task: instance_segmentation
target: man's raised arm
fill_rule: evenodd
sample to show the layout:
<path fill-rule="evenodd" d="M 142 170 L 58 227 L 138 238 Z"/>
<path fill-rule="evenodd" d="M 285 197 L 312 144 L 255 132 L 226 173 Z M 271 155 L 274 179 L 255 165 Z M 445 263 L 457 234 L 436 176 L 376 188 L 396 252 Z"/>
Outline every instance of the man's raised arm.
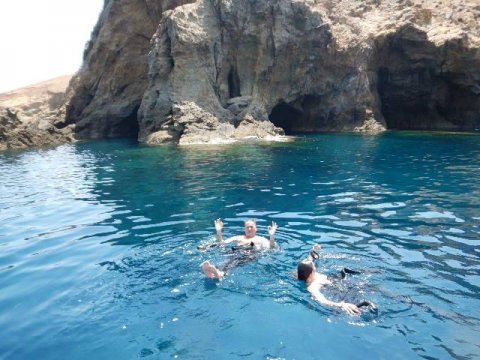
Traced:
<path fill-rule="evenodd" d="M 223 224 L 222 220 L 219 218 L 214 221 L 214 223 L 216 231 L 216 238 L 218 242 L 224 242 L 222 234 Z"/>
<path fill-rule="evenodd" d="M 276 223 L 272 221 L 272 223 L 268 228 L 270 246 L 270 250 L 271 249 L 275 248 L 276 243 L 275 240 L 275 235 L 277 227 L 277 225 Z"/>

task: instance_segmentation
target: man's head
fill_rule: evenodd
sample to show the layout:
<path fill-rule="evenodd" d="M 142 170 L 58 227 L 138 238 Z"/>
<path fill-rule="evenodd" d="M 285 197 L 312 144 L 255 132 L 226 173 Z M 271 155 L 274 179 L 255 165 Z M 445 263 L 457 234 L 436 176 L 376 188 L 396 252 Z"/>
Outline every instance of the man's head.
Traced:
<path fill-rule="evenodd" d="M 256 229 L 256 224 L 255 220 L 251 219 L 249 219 L 245 221 L 245 236 L 248 238 L 252 238 L 256 236 L 256 232 L 257 228 Z"/>
<path fill-rule="evenodd" d="M 299 262 L 297 266 L 297 276 L 299 280 L 303 280 L 306 281 L 309 277 L 315 270 L 315 267 L 312 261 L 304 261 L 306 260 Z"/>

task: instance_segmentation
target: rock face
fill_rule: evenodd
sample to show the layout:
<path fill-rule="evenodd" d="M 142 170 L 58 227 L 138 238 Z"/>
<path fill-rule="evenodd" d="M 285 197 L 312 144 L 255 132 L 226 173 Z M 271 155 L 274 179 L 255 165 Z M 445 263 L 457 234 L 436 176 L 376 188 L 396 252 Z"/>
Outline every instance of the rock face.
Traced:
<path fill-rule="evenodd" d="M 68 76 L 61 77 L 6 93 L 0 94 L 0 150 L 19 148 L 23 148 L 32 146 L 56 144 L 73 141 L 73 126 L 65 127 L 62 123 L 65 116 L 63 109 L 65 91 L 71 77 Z"/>
<path fill-rule="evenodd" d="M 76 138 L 99 138 L 136 135 L 141 142 L 152 144 L 175 142 L 180 144 L 228 142 L 248 137 L 269 138 L 285 133 L 327 131 L 352 131 L 377 132 L 387 129 L 420 129 L 475 130 L 480 128 L 480 6 L 477 0 L 337 0 L 168 0 L 106 0 L 104 8 L 84 55 L 84 63 L 68 89 L 64 126 L 74 126 Z"/>
<path fill-rule="evenodd" d="M 102 138 L 124 136 L 137 136 L 138 130 L 137 113 L 147 85 L 148 70 L 147 57 L 150 47 L 150 41 L 163 15 L 164 11 L 189 2 L 185 0 L 105 0 L 104 7 L 90 41 L 86 46 L 82 67 L 73 80 L 67 95 L 66 124 L 75 124 L 77 138 Z"/>
<path fill-rule="evenodd" d="M 449 37 L 441 36 L 437 37 L 435 30 L 428 33 L 410 24 L 402 27 L 395 33 L 386 36 L 378 55 L 377 82 L 377 89 L 381 102 L 381 111 L 389 128 L 402 129 L 448 129 L 473 130 L 480 128 L 480 51 L 478 47 L 478 39 L 473 38 L 464 32 L 449 33 Z M 473 40 L 477 41 L 476 47 L 471 47 Z"/>
<path fill-rule="evenodd" d="M 152 40 L 152 47 L 149 57 L 149 81 L 139 113 L 140 141 L 155 143 L 173 140 L 182 143 L 201 142 L 191 126 L 198 128 L 201 118 L 206 119 L 203 132 L 212 131 L 226 139 L 255 135 L 262 137 L 281 133 L 323 131 L 362 131 L 377 132 L 386 129 L 431 129 L 472 130 L 480 127 L 480 62 L 478 22 L 480 14 L 480 6 L 437 2 L 429 5 L 411 1 L 368 1 L 361 4 L 353 1 L 229 0 L 200 0 L 187 6 L 178 7 L 164 15 Z M 192 104 L 205 113 L 199 117 L 189 117 L 188 111 L 175 111 L 178 107 L 187 108 Z M 446 9 L 463 12 L 463 17 L 456 19 Z M 208 142 L 213 136 L 201 136 Z"/>

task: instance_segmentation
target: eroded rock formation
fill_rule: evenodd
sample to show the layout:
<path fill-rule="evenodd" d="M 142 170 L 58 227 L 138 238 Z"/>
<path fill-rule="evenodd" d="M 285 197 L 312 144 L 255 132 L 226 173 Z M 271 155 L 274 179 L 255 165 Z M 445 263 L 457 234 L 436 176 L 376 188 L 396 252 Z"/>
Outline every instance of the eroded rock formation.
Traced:
<path fill-rule="evenodd" d="M 148 74 L 147 58 L 150 47 L 150 41 L 165 11 L 180 5 L 193 1 L 183 0 L 106 0 L 100 17 L 85 51 L 82 67 L 72 81 L 72 85 L 68 91 L 67 124 L 75 124 L 77 138 L 102 138 L 124 136 L 137 136 L 138 130 L 137 113 L 147 86 Z"/>
<path fill-rule="evenodd" d="M 337 0 L 115 0 L 106 0 L 104 9 L 85 52 L 83 66 L 72 81 L 67 94 L 65 122 L 57 122 L 58 128 L 74 126 L 76 138 L 99 138 L 136 135 L 141 142 L 153 144 L 176 142 L 181 144 L 229 142 L 248 137 L 267 138 L 285 133 L 325 131 L 357 131 L 376 132 L 388 129 L 422 129 L 477 130 L 480 126 L 480 7 L 477 0 Z"/>
<path fill-rule="evenodd" d="M 66 127 L 60 124 L 65 117 L 63 104 L 65 99 L 65 92 L 71 76 L 63 76 L 61 77 L 27 87 L 1 94 L 0 95 L 0 150 L 22 148 L 33 146 L 56 144 L 73 141 L 73 126 Z"/>
<path fill-rule="evenodd" d="M 480 8 L 473 3 L 455 4 L 438 1 L 431 4 L 409 1 L 372 1 L 368 2 L 340 1 L 245 0 L 241 1 L 200 0 L 187 6 L 183 6 L 165 14 L 153 38 L 149 61 L 149 83 L 139 112 L 140 140 L 151 143 L 174 140 L 182 143 L 199 142 L 198 133 L 190 130 L 191 123 L 197 128 L 203 116 L 209 125 L 203 132 L 213 131 L 222 138 L 240 138 L 250 133 L 262 137 L 281 133 L 277 126 L 287 132 L 338 131 L 381 131 L 385 129 L 432 129 L 469 130 L 478 129 L 480 122 L 480 67 L 478 27 Z M 201 117 L 185 118 L 193 104 L 205 113 Z M 463 10 L 464 18 L 454 19 L 452 12 Z M 241 98 L 242 108 L 236 103 Z M 213 136 L 205 136 L 207 142 Z M 178 112 L 179 107 L 187 110 Z"/>

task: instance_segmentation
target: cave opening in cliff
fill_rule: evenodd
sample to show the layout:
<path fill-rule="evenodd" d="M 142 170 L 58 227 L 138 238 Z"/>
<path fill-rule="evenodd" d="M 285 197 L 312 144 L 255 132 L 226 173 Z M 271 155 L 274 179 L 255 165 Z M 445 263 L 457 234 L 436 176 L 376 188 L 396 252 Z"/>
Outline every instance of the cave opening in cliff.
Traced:
<path fill-rule="evenodd" d="M 229 97 L 233 98 L 241 96 L 240 80 L 236 67 L 232 66 L 229 72 L 228 77 Z"/>
<path fill-rule="evenodd" d="M 478 126 L 478 118 L 475 114 L 480 113 L 480 96 L 471 91 L 468 87 L 457 83 L 455 75 L 447 74 L 440 74 L 436 69 L 429 67 L 420 67 L 404 69 L 381 67 L 378 72 L 378 92 L 381 103 L 381 110 L 388 129 L 405 130 L 475 130 Z"/>
<path fill-rule="evenodd" d="M 386 122 L 387 128 L 391 129 L 404 130 L 426 129 L 432 125 L 432 118 L 437 118 L 441 115 L 436 112 L 436 107 L 432 103 L 432 97 L 431 90 L 433 86 L 442 87 L 438 82 L 433 81 L 429 69 L 424 68 L 416 69 L 398 69 L 385 67 L 381 67 L 378 72 L 378 91 L 381 102 L 381 110 Z"/>
<path fill-rule="evenodd" d="M 303 112 L 286 103 L 282 101 L 277 105 L 273 108 L 269 116 L 269 119 L 275 126 L 280 127 L 284 130 L 286 135 L 294 133 L 295 124 L 299 122 L 303 117 Z"/>
<path fill-rule="evenodd" d="M 135 138 L 138 137 L 139 129 L 139 125 L 137 117 L 138 110 L 140 109 L 138 105 L 133 108 L 133 109 L 128 116 L 121 120 L 119 125 L 116 130 L 118 132 L 118 136 Z"/>
<path fill-rule="evenodd" d="M 388 129 L 407 130 L 474 130 L 479 127 L 480 95 L 476 89 L 476 84 L 472 76 L 472 70 L 480 65 L 475 58 L 475 54 L 469 49 L 465 49 L 461 43 L 452 43 L 439 47 L 428 41 L 426 34 L 416 28 L 405 28 L 396 34 L 391 35 L 379 48 L 379 66 L 377 70 L 377 89 L 381 106 L 381 111 Z"/>

